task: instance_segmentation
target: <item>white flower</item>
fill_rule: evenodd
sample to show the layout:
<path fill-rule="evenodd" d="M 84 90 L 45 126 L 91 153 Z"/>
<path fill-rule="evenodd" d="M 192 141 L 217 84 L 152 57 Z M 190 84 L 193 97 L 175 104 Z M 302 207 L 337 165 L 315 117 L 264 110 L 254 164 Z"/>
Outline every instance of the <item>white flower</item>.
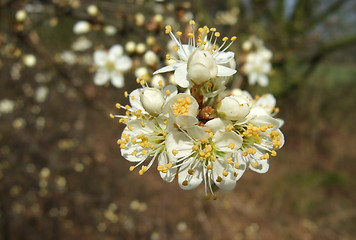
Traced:
<path fill-rule="evenodd" d="M 197 51 L 207 50 L 208 52 L 215 62 L 217 69 L 216 76 L 221 77 L 226 76 L 230 76 L 236 73 L 236 70 L 223 66 L 223 64 L 227 63 L 234 58 L 234 52 L 225 52 L 232 42 L 236 40 L 236 36 L 231 38 L 231 43 L 224 48 L 228 38 L 224 36 L 222 45 L 219 47 L 215 44 L 220 34 L 214 27 L 210 29 L 207 27 L 199 28 L 198 40 L 196 42 L 194 33 L 188 34 L 189 39 L 188 44 L 182 44 L 180 38 L 182 32 L 177 32 L 178 38 L 172 33 L 170 26 L 166 26 L 166 33 L 175 41 L 178 58 L 174 64 L 166 66 L 154 72 L 155 74 L 174 71 L 174 78 L 179 87 L 188 88 L 192 83 L 188 73 L 188 67 L 187 65 L 193 54 Z M 202 66 L 200 66 L 194 71 L 199 71 L 203 74 L 207 74 L 203 70 Z M 211 60 L 208 60 L 209 64 L 204 66 L 211 66 Z M 193 77 L 198 76 L 193 70 Z M 199 82 L 203 80 L 208 77 L 206 75 L 203 79 L 199 79 Z M 209 72 L 209 76 L 215 75 L 215 70 L 213 74 Z M 193 28 L 194 26 L 194 21 L 190 21 Z M 171 55 L 166 55 L 169 60 Z M 211 33 L 210 38 L 208 35 L 209 31 Z M 191 64 L 189 67 L 193 67 Z"/>
<path fill-rule="evenodd" d="M 89 22 L 85 21 L 81 20 L 83 21 L 79 21 L 74 25 L 73 30 L 73 32 L 76 34 L 82 34 L 86 33 L 90 31 L 91 26 Z"/>
<path fill-rule="evenodd" d="M 254 53 L 249 53 L 247 56 L 246 60 L 247 60 L 244 66 L 244 70 L 248 76 L 248 81 L 250 85 L 254 85 L 254 84 L 258 83 L 259 85 L 264 87 L 268 85 L 269 81 L 267 75 L 271 70 L 271 63 L 267 60 L 264 52 L 258 52 Z"/>
<path fill-rule="evenodd" d="M 87 38 L 83 36 L 81 37 L 79 37 L 74 43 L 73 41 L 72 48 L 75 51 L 84 51 L 92 47 L 92 42 Z"/>
<path fill-rule="evenodd" d="M 123 73 L 130 69 L 132 65 L 132 60 L 127 56 L 123 54 L 123 50 L 122 46 L 117 44 L 111 47 L 108 52 L 102 50 L 98 50 L 94 52 L 94 61 L 98 69 L 94 77 L 94 83 L 97 85 L 103 85 L 110 80 L 115 87 L 120 88 L 124 86 L 124 80 Z"/>
<path fill-rule="evenodd" d="M 145 64 L 151 67 L 156 66 L 158 62 L 158 56 L 152 51 L 148 51 L 143 55 L 143 59 L 145 63 Z"/>
<path fill-rule="evenodd" d="M 97 6 L 95 5 L 90 5 L 87 7 L 87 11 L 89 15 L 93 16 L 97 16 L 99 12 L 99 10 Z"/>
<path fill-rule="evenodd" d="M 209 192 L 213 193 L 212 186 L 214 184 L 220 188 L 225 190 L 229 190 L 233 189 L 237 181 L 245 169 L 242 162 L 239 164 L 235 155 L 236 150 L 240 148 L 242 143 L 242 138 L 237 134 L 233 132 L 229 132 L 224 129 L 213 132 L 209 128 L 195 126 L 184 131 L 174 130 L 167 135 L 166 142 L 167 152 L 171 158 L 177 158 L 176 166 L 179 167 L 178 174 L 178 182 L 182 188 L 187 190 L 194 189 L 204 181 L 206 199 L 210 196 Z"/>
<path fill-rule="evenodd" d="M 112 36 L 116 34 L 117 32 L 117 28 L 115 26 L 111 25 L 106 25 L 103 29 L 104 33 L 109 36 Z"/>
<path fill-rule="evenodd" d="M 127 42 L 125 46 L 125 50 L 130 54 L 135 52 L 136 50 L 136 43 L 132 41 L 128 41 L 130 42 Z"/>
<path fill-rule="evenodd" d="M 22 59 L 24 63 L 27 67 L 34 67 L 36 65 L 37 61 L 36 57 L 32 54 L 28 54 L 24 55 Z"/>
<path fill-rule="evenodd" d="M 7 99 L 2 99 L 0 102 L 0 117 L 3 114 L 7 114 L 11 113 L 14 109 L 15 104 L 14 101 Z"/>
<path fill-rule="evenodd" d="M 158 116 L 162 111 L 162 108 L 165 102 L 165 98 L 163 94 L 160 90 L 153 88 L 144 88 L 140 93 L 140 98 L 142 105 L 146 111 L 150 114 L 154 116 Z"/>
<path fill-rule="evenodd" d="M 26 19 L 27 15 L 26 11 L 24 10 L 18 10 L 16 13 L 15 17 L 18 22 L 22 22 Z"/>

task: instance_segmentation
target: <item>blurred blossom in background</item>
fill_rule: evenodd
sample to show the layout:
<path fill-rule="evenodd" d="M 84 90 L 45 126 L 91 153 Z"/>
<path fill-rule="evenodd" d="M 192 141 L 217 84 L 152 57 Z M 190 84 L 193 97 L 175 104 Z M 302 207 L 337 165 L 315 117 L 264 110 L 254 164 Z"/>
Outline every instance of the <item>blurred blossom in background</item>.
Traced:
<path fill-rule="evenodd" d="M 356 206 L 355 181 L 356 167 L 355 108 L 356 84 L 354 80 L 356 48 L 356 2 L 351 0 L 312 1 L 294 0 L 258 1 L 183 1 L 147 0 L 100 1 L 60 0 L 44 1 L 0 0 L 0 240 L 25 239 L 266 239 L 351 239 L 356 235 Z M 165 26 L 170 25 L 174 31 L 182 31 L 182 43 L 188 42 L 187 34 L 192 30 L 188 22 L 193 19 L 201 26 L 215 27 L 224 36 L 238 37 L 227 51 L 235 52 L 234 59 L 220 66 L 238 70 L 225 85 L 236 95 L 245 94 L 236 88 L 246 89 L 256 101 L 286 121 L 282 129 L 287 141 L 277 156 L 270 160 L 270 170 L 261 176 L 249 170 L 237 183 L 233 191 L 218 191 L 219 199 L 215 201 L 204 201 L 204 185 L 192 191 L 181 190 L 177 181 L 163 183 L 158 170 L 142 176 L 129 171 L 130 165 L 121 155 L 117 141 L 124 127 L 108 117 L 117 103 L 130 104 L 125 96 L 140 86 L 136 81 L 137 76 L 149 85 L 165 91 L 168 84 L 182 85 L 174 77 L 174 71 L 153 75 L 158 70 L 167 65 L 172 66 L 179 57 L 171 40 L 165 33 Z"/>

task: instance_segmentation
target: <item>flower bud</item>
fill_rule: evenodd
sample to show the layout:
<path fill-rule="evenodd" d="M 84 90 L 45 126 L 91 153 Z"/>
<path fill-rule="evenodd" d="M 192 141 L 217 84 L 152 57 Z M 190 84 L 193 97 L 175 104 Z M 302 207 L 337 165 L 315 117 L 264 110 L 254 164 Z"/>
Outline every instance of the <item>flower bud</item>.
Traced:
<path fill-rule="evenodd" d="M 188 60 L 187 67 L 189 77 L 194 83 L 199 85 L 207 81 L 212 78 L 215 78 L 217 74 L 217 65 L 214 59 L 210 53 L 209 51 L 200 50 L 196 50 L 190 57 Z"/>
<path fill-rule="evenodd" d="M 220 117 L 231 120 L 240 120 L 247 116 L 250 111 L 250 105 L 248 101 L 245 97 L 241 96 L 228 96 L 230 97 L 225 97 L 218 106 L 217 110 Z"/>
<path fill-rule="evenodd" d="M 160 90 L 153 88 L 145 88 L 141 91 L 140 96 L 140 100 L 142 105 L 146 111 L 152 115 L 156 116 L 160 114 L 162 110 L 162 107 L 165 102 L 164 96 L 162 92 Z"/>
<path fill-rule="evenodd" d="M 79 21 L 74 25 L 73 30 L 73 32 L 76 34 L 82 34 L 86 33 L 90 31 L 90 23 L 86 21 Z"/>
<path fill-rule="evenodd" d="M 156 66 L 158 62 L 158 58 L 155 52 L 151 51 L 147 51 L 144 55 L 143 57 L 144 61 L 146 64 L 147 65 L 151 67 Z"/>

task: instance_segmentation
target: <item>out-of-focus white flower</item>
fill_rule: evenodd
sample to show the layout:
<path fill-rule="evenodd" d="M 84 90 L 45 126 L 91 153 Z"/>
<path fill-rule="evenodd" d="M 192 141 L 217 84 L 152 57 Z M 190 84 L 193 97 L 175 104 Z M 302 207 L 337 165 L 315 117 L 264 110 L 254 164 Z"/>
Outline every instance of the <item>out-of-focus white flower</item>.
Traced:
<path fill-rule="evenodd" d="M 136 43 L 132 41 L 130 41 L 126 43 L 125 48 L 126 52 L 128 52 L 130 54 L 134 53 L 136 50 Z"/>
<path fill-rule="evenodd" d="M 232 37 L 229 45 L 225 47 L 225 45 L 229 38 L 225 37 L 222 40 L 222 44 L 219 48 L 216 44 L 217 39 L 220 37 L 220 33 L 214 28 L 209 29 L 209 27 L 199 28 L 198 33 L 198 40 L 195 40 L 195 36 L 194 32 L 188 34 L 189 39 L 188 44 L 182 44 L 180 40 L 180 36 L 182 35 L 182 32 L 177 32 L 178 39 L 172 32 L 170 26 L 166 26 L 166 33 L 174 40 L 176 45 L 175 49 L 176 49 L 178 55 L 178 59 L 175 59 L 177 62 L 171 65 L 166 66 L 154 72 L 154 74 L 167 72 L 174 71 L 175 82 L 181 87 L 186 88 L 193 84 L 192 83 L 188 73 L 188 63 L 193 55 L 197 51 L 202 51 L 207 50 L 211 57 L 215 62 L 217 66 L 217 71 L 216 76 L 221 77 L 230 76 L 236 73 L 236 70 L 224 66 L 222 65 L 228 62 L 235 57 L 233 52 L 225 52 L 230 45 L 237 39 L 236 37 Z M 196 22 L 190 20 L 193 29 Z M 171 59 L 171 56 L 167 54 L 167 58 Z M 195 78 L 198 74 L 194 74 Z M 202 74 L 206 74 L 203 71 Z"/>
<path fill-rule="evenodd" d="M 13 112 L 15 104 L 14 101 L 7 99 L 2 99 L 0 102 L 0 117 L 3 114 L 8 114 L 12 112 Z"/>
<path fill-rule="evenodd" d="M 122 88 L 124 85 L 124 78 L 123 73 L 127 71 L 131 68 L 132 64 L 132 60 L 127 56 L 123 54 L 123 47 L 118 44 L 111 47 L 108 52 L 102 50 L 98 50 L 94 52 L 94 62 L 98 68 L 96 73 L 94 77 L 94 83 L 97 85 L 104 85 L 110 80 L 113 85 L 118 88 Z"/>
<path fill-rule="evenodd" d="M 151 80 L 151 86 L 155 88 L 160 89 L 164 88 L 166 85 L 165 80 L 162 75 L 158 74 L 156 75 L 154 75 Z"/>
<path fill-rule="evenodd" d="M 77 58 L 74 52 L 70 51 L 65 51 L 60 54 L 60 56 L 61 60 L 65 63 L 69 65 L 72 65 L 76 63 L 77 59 Z"/>
<path fill-rule="evenodd" d="M 36 65 L 37 61 L 36 57 L 32 54 L 28 54 L 24 55 L 22 59 L 24 64 L 26 65 L 24 66 L 30 67 L 34 67 Z"/>
<path fill-rule="evenodd" d="M 143 56 L 143 61 L 144 59 L 145 64 L 151 67 L 156 66 L 158 62 L 158 57 L 155 52 L 151 51 L 147 51 Z"/>
<path fill-rule="evenodd" d="M 153 46 L 156 42 L 156 38 L 153 36 L 148 36 L 146 39 L 146 44 L 149 46 Z"/>
<path fill-rule="evenodd" d="M 72 48 L 75 51 L 84 51 L 92 47 L 92 42 L 87 38 L 83 36 L 81 37 L 79 37 L 74 43 L 73 41 Z"/>
<path fill-rule="evenodd" d="M 117 28 L 115 26 L 111 25 L 106 25 L 103 29 L 104 33 L 109 36 L 112 36 L 116 34 L 117 32 Z"/>
<path fill-rule="evenodd" d="M 86 21 L 82 20 L 77 22 L 76 22 L 73 28 L 73 32 L 76 34 L 83 34 L 89 32 L 91 27 L 90 23 Z"/>
<path fill-rule="evenodd" d="M 143 54 L 146 50 L 146 45 L 143 43 L 138 43 L 136 46 L 136 52 L 139 54 Z"/>
<path fill-rule="evenodd" d="M 147 68 L 145 67 L 140 67 L 136 69 L 135 72 L 135 76 L 138 78 L 142 78 L 144 79 L 149 77 L 149 72 Z"/>
<path fill-rule="evenodd" d="M 41 103 L 45 101 L 48 95 L 49 90 L 48 87 L 44 86 L 41 86 L 37 88 L 35 92 L 35 98 L 36 102 Z"/>
<path fill-rule="evenodd" d="M 251 41 L 248 40 L 244 42 L 243 41 L 242 48 L 244 51 L 250 51 L 252 47 L 252 45 Z"/>
<path fill-rule="evenodd" d="M 145 23 L 145 16 L 141 13 L 136 13 L 135 16 L 135 22 L 137 26 L 143 26 Z"/>
<path fill-rule="evenodd" d="M 258 83 L 260 86 L 265 87 L 268 85 L 269 81 L 267 74 L 271 71 L 271 63 L 269 62 L 270 54 L 266 53 L 266 51 L 265 50 L 261 50 L 253 53 L 249 53 L 246 58 L 246 62 L 244 66 L 244 70 L 248 76 L 248 80 L 250 85 L 254 85 L 254 84 Z"/>
<path fill-rule="evenodd" d="M 16 13 L 15 17 L 18 22 L 22 22 L 26 19 L 27 15 L 26 11 L 24 10 L 18 10 Z"/>
<path fill-rule="evenodd" d="M 87 11 L 89 15 L 93 16 L 97 16 L 99 12 L 99 10 L 97 6 L 95 5 L 90 5 L 87 7 Z"/>

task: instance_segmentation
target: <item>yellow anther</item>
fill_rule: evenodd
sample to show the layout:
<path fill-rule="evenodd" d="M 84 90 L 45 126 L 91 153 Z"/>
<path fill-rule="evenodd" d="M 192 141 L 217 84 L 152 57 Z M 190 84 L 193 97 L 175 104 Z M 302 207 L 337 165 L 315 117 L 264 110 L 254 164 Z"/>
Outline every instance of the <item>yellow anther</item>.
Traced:
<path fill-rule="evenodd" d="M 213 132 L 210 132 L 209 135 L 210 138 L 213 138 L 214 135 Z"/>
<path fill-rule="evenodd" d="M 111 117 L 109 118 L 112 118 L 113 120 L 114 116 L 111 112 L 109 116 Z"/>
<path fill-rule="evenodd" d="M 211 165 L 207 165 L 207 169 L 210 170 L 212 170 L 212 166 Z"/>
<path fill-rule="evenodd" d="M 225 128 L 225 130 L 230 131 L 234 128 L 232 125 L 227 125 Z"/>
<path fill-rule="evenodd" d="M 127 91 L 125 91 L 124 94 L 125 97 L 127 98 L 129 95 Z"/>
<path fill-rule="evenodd" d="M 217 200 L 218 198 L 217 194 L 214 193 L 213 196 L 213 200 Z"/>
<path fill-rule="evenodd" d="M 130 166 L 129 170 L 132 171 L 135 169 L 135 166 Z"/>
<path fill-rule="evenodd" d="M 220 33 L 219 32 L 215 32 L 214 36 L 216 37 L 220 37 Z"/>
<path fill-rule="evenodd" d="M 216 180 L 217 182 L 221 182 L 223 180 L 219 175 Z"/>
<path fill-rule="evenodd" d="M 137 143 L 136 139 L 132 138 L 134 139 L 131 139 L 131 143 L 135 145 Z"/>
<path fill-rule="evenodd" d="M 170 25 L 166 25 L 165 28 L 165 33 L 168 34 L 170 33 L 172 28 L 171 27 Z"/>
<path fill-rule="evenodd" d="M 245 158 L 248 154 L 248 152 L 243 152 L 242 154 Z"/>
<path fill-rule="evenodd" d="M 125 109 L 127 109 L 127 110 L 131 108 L 128 104 L 127 106 L 126 104 Z"/>
<path fill-rule="evenodd" d="M 188 37 L 191 38 L 195 37 L 194 36 L 194 34 L 192 33 L 188 33 Z"/>
<path fill-rule="evenodd" d="M 194 171 L 194 169 L 189 169 L 188 172 L 188 174 L 193 175 Z"/>
<path fill-rule="evenodd" d="M 145 85 L 146 81 L 145 83 L 145 80 L 142 80 L 140 81 L 140 85 L 143 85 L 141 86 Z"/>
<path fill-rule="evenodd" d="M 199 155 L 202 157 L 206 156 L 205 155 L 205 153 L 203 152 L 199 152 Z"/>
<path fill-rule="evenodd" d="M 263 132 L 264 132 L 269 128 L 265 125 L 264 124 L 261 128 L 260 126 L 260 130 Z"/>
<path fill-rule="evenodd" d="M 137 76 L 136 81 L 139 85 L 140 81 L 140 80 Z"/>
<path fill-rule="evenodd" d="M 143 175 L 144 173 L 144 171 L 143 170 L 139 170 L 139 175 Z"/>
<path fill-rule="evenodd" d="M 178 151 L 176 150 L 172 150 L 172 153 L 175 157 L 178 153 Z"/>
<path fill-rule="evenodd" d="M 225 37 L 221 40 L 224 42 L 226 42 L 228 39 L 228 37 Z"/>
<path fill-rule="evenodd" d="M 269 124 L 268 127 L 269 128 L 273 128 L 275 126 L 273 124 Z"/>
<path fill-rule="evenodd" d="M 194 20 L 190 20 L 189 23 L 190 25 L 194 25 L 195 23 L 195 21 Z"/>
<path fill-rule="evenodd" d="M 170 54 L 166 54 L 166 60 L 170 60 L 171 58 Z"/>
<path fill-rule="evenodd" d="M 192 150 L 197 151 L 199 150 L 199 147 L 196 145 L 195 144 L 192 148 Z"/>
<path fill-rule="evenodd" d="M 225 170 L 223 170 L 223 173 L 222 173 L 225 178 L 228 174 L 229 173 Z"/>
<path fill-rule="evenodd" d="M 133 151 L 131 154 L 131 155 L 136 156 L 137 154 L 137 152 Z"/>
<path fill-rule="evenodd" d="M 237 38 L 238 37 L 234 36 L 231 38 L 231 41 L 235 41 Z"/>
<path fill-rule="evenodd" d="M 205 138 L 204 138 L 200 140 L 202 144 L 206 144 L 207 143 L 207 139 Z"/>
<path fill-rule="evenodd" d="M 232 143 L 231 143 L 228 145 L 228 149 L 229 147 L 232 151 L 235 147 L 236 146 Z"/>
<path fill-rule="evenodd" d="M 131 131 L 133 131 L 133 127 L 130 125 L 129 124 L 128 129 Z"/>
<path fill-rule="evenodd" d="M 145 125 L 144 121 L 141 121 L 141 125 L 144 129 Z"/>
<path fill-rule="evenodd" d="M 274 108 L 274 112 L 277 113 L 280 111 L 279 108 Z"/>
<path fill-rule="evenodd" d="M 234 172 L 234 176 L 237 177 L 238 175 L 238 173 L 236 172 Z"/>
<path fill-rule="evenodd" d="M 271 151 L 271 156 L 277 156 L 277 152 L 274 150 Z"/>
<path fill-rule="evenodd" d="M 240 165 L 238 162 L 235 162 L 235 168 L 238 169 L 239 169 Z"/>
<path fill-rule="evenodd" d="M 210 128 L 208 128 L 204 130 L 205 132 L 210 133 L 211 132 Z"/>
<path fill-rule="evenodd" d="M 230 157 L 227 159 L 227 163 L 230 164 L 233 162 L 232 159 L 232 157 Z"/>
<path fill-rule="evenodd" d="M 168 88 L 165 92 L 168 97 L 170 94 L 170 90 Z"/>
<path fill-rule="evenodd" d="M 212 156 L 210 157 L 211 161 L 215 162 L 216 160 L 216 156 Z"/>
<path fill-rule="evenodd" d="M 163 170 L 163 166 L 162 165 L 158 165 L 157 168 L 158 171 L 162 171 Z"/>
<path fill-rule="evenodd" d="M 188 185 L 188 181 L 186 180 L 185 179 L 182 183 L 183 186 L 187 186 Z"/>
<path fill-rule="evenodd" d="M 207 200 L 211 199 L 209 198 L 211 197 L 209 193 L 208 193 L 204 195 L 204 199 Z"/>
<path fill-rule="evenodd" d="M 264 156 L 264 159 L 269 159 L 269 154 L 267 152 Z"/>
<path fill-rule="evenodd" d="M 256 162 L 252 162 L 252 166 L 255 167 L 257 167 L 259 164 Z"/>
<path fill-rule="evenodd" d="M 145 149 L 143 150 L 142 151 L 142 155 L 144 155 L 148 153 L 149 152 Z"/>
<path fill-rule="evenodd" d="M 121 104 L 120 103 L 116 103 L 115 107 L 116 105 L 116 108 L 120 109 L 121 108 Z"/>
<path fill-rule="evenodd" d="M 216 32 L 216 28 L 210 28 L 210 31 L 214 32 L 215 30 Z"/>
<path fill-rule="evenodd" d="M 131 100 L 134 100 L 135 98 L 135 96 L 131 96 Z"/>
<path fill-rule="evenodd" d="M 174 104 L 173 103 L 172 109 L 175 116 L 184 115 L 188 115 L 189 108 L 191 103 L 192 102 L 190 97 L 185 97 L 187 98 L 178 98 Z"/>
<path fill-rule="evenodd" d="M 174 45 L 173 48 L 174 51 L 178 51 L 179 47 L 176 45 Z"/>

